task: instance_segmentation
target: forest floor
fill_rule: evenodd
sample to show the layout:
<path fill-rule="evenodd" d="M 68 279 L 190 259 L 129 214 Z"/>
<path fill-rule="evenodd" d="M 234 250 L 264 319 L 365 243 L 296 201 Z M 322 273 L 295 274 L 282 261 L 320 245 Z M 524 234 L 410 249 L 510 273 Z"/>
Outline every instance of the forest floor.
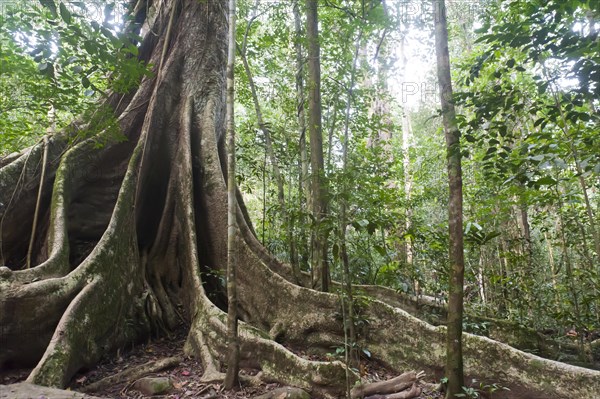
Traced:
<path fill-rule="evenodd" d="M 89 370 L 82 371 L 75 375 L 67 389 L 74 391 L 84 391 L 88 394 L 103 398 L 118 399 L 184 399 L 188 398 L 199 399 L 219 398 L 232 399 L 253 398 L 271 391 L 282 386 L 274 383 L 242 386 L 238 391 L 225 391 L 222 385 L 216 383 L 208 384 L 201 381 L 202 367 L 197 359 L 185 357 L 182 352 L 183 345 L 185 338 L 185 330 L 173 335 L 153 340 L 145 344 L 138 345 L 109 359 L 104 359 L 95 367 Z M 106 383 L 95 389 L 86 389 L 89 385 L 128 369 L 147 363 L 180 355 L 182 360 L 176 365 L 160 371 L 147 374 L 143 377 L 168 377 L 173 386 L 167 393 L 150 395 L 144 394 L 135 388 L 136 379 L 115 383 Z M 363 361 L 360 368 L 361 374 L 365 381 L 376 381 L 389 379 L 397 375 L 374 362 Z M 5 385 L 17 383 L 25 380 L 30 370 L 0 370 L 0 384 Z M 434 388 L 435 382 L 429 381 L 422 386 L 423 392 L 417 399 L 440 399 L 444 396 Z M 250 376 L 254 375 L 255 371 L 242 369 L 241 375 Z M 321 360 L 305 354 L 297 353 L 302 356 L 314 360 Z"/>

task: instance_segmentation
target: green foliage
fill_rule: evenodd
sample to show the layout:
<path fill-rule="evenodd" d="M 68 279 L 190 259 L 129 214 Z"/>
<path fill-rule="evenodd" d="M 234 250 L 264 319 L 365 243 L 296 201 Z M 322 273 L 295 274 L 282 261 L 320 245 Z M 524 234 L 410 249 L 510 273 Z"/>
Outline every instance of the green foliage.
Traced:
<path fill-rule="evenodd" d="M 94 129 L 86 129 L 86 135 L 91 136 L 105 130 L 104 138 L 117 135 L 116 123 L 107 109 L 96 109 L 99 99 L 107 97 L 109 93 L 125 93 L 136 87 L 140 80 L 150 74 L 148 66 L 138 60 L 137 36 L 122 33 L 125 26 L 115 21 L 121 17 L 115 11 L 116 3 L 106 2 L 101 16 L 94 14 L 95 9 L 88 9 L 85 3 L 71 2 L 67 3 L 48 0 L 39 5 L 29 2 L 8 9 L 0 18 L 0 44 L 2 51 L 0 70 L 0 109 L 3 115 L 0 121 L 0 153 L 4 154 L 32 143 L 49 128 L 53 131 L 61 130 L 77 117 L 83 116 L 84 123 L 93 122 Z"/>
<path fill-rule="evenodd" d="M 599 9 L 595 1 L 487 1 L 482 15 L 464 12 L 459 4 L 449 7 L 451 43 L 462 139 L 465 212 L 465 299 L 471 312 L 506 317 L 532 327 L 596 329 L 600 310 L 600 271 L 593 236 L 598 227 L 600 176 L 600 92 Z M 439 113 L 428 98 L 415 110 L 400 106 L 392 93 L 398 71 L 395 51 L 410 35 L 428 49 L 430 38 L 413 32 L 415 27 L 427 32 L 430 16 L 401 15 L 398 4 L 334 0 L 320 4 L 322 91 L 326 178 L 330 188 L 328 216 L 320 226 L 328 231 L 333 278 L 341 280 L 343 249 L 347 252 L 352 283 L 382 284 L 407 294 L 423 293 L 443 299 L 448 289 L 447 176 Z M 67 131 L 76 140 L 93 136 L 100 147 L 109 140 L 122 139 L 111 108 L 99 105 L 112 93 L 127 93 L 150 74 L 150 66 L 139 60 L 139 38 L 118 11 L 120 3 L 107 2 L 100 12 L 92 15 L 83 3 L 45 0 L 42 5 L 13 9 L 0 16 L 0 156 L 30 145 L 47 132 Z M 301 175 L 301 143 L 295 87 L 297 75 L 294 44 L 306 41 L 294 31 L 293 2 L 239 2 L 237 44 L 244 46 L 264 118 L 284 182 L 285 209 L 281 206 L 263 134 L 258 127 L 248 79 L 239 57 L 236 67 L 237 181 L 244 194 L 259 239 L 281 260 L 292 260 L 289 243 L 293 240 L 301 269 L 309 271 L 312 218 Z M 354 323 L 359 331 L 368 331 L 369 321 L 359 319 L 363 299 L 359 295 Z M 413 128 L 407 143 L 402 143 L 403 114 L 407 114 Z M 464 320 L 466 330 L 486 334 L 487 325 Z M 344 127 L 348 103 L 348 159 L 343 161 Z M 472 395 L 485 389 L 481 385 L 463 395 Z M 342 203 L 345 207 L 345 226 L 341 225 Z M 223 276 L 205 276 L 221 284 Z M 358 44 L 358 64 L 353 62 Z"/>
<path fill-rule="evenodd" d="M 478 202 L 472 211 L 479 221 L 486 217 L 494 239 L 490 245 L 478 225 L 466 224 L 466 241 L 474 245 L 467 254 L 474 264 L 484 261 L 497 241 L 500 265 L 487 270 L 474 268 L 470 278 L 475 279 L 487 276 L 490 285 L 500 292 L 493 300 L 507 307 L 507 316 L 528 324 L 558 323 L 563 326 L 587 324 L 599 314 L 597 254 L 594 245 L 598 205 L 589 200 L 591 192 L 598 187 L 600 163 L 597 133 L 600 129 L 600 117 L 597 112 L 600 83 L 600 74 L 595 73 L 600 64 L 598 33 L 592 24 L 598 17 L 597 5 L 583 1 L 549 2 L 530 0 L 493 3 L 486 11 L 473 51 L 463 58 L 458 74 L 462 89 L 455 99 L 464 109 L 460 122 L 469 155 L 466 169 L 475 168 L 470 177 L 473 189 L 466 189 L 467 203 Z M 523 227 L 523 215 L 528 216 L 528 237 Z M 519 222 L 512 229 L 511 219 Z"/>
<path fill-rule="evenodd" d="M 482 336 L 488 336 L 488 334 L 490 323 L 485 321 L 481 321 L 477 320 L 471 321 L 469 317 L 467 316 L 463 318 L 463 331 L 471 333 Z"/>
<path fill-rule="evenodd" d="M 462 392 L 454 395 L 455 397 L 473 399 L 484 397 L 489 398 L 493 397 L 493 393 L 500 391 L 510 391 L 510 389 L 499 384 L 498 383 L 486 384 L 473 379 L 473 385 L 469 386 L 462 386 Z"/>

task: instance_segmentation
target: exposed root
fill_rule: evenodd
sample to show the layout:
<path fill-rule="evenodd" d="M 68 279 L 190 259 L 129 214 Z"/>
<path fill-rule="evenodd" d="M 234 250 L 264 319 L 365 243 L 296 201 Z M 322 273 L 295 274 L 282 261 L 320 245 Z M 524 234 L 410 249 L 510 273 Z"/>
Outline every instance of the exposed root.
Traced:
<path fill-rule="evenodd" d="M 35 398 L 42 399 L 40 398 L 49 399 L 102 399 L 98 397 L 68 390 L 65 390 L 40 386 L 24 382 L 9 385 L 8 386 L 0 385 L 0 398 L 13 399 L 30 399 Z"/>
<path fill-rule="evenodd" d="M 134 174 L 130 172 L 123 182 L 120 196 L 114 211 L 113 218 L 99 244 L 85 261 L 74 271 L 64 279 L 78 285 L 85 283 L 85 287 L 73 300 L 65 311 L 41 360 L 28 378 L 28 382 L 49 386 L 61 387 L 66 385 L 72 375 L 82 366 L 95 364 L 104 352 L 115 350 L 115 346 L 131 340 L 147 328 L 140 318 L 142 277 L 135 273 L 139 262 L 130 206 L 135 181 Z M 133 166 L 139 158 L 139 150 L 135 150 L 131 160 Z"/>
<path fill-rule="evenodd" d="M 264 331 L 278 331 L 277 341 L 292 345 L 306 345 L 309 341 L 313 348 L 327 348 L 340 345 L 343 341 L 342 322 L 336 317 L 339 313 L 339 300 L 335 295 L 317 292 L 293 285 L 288 280 L 273 272 L 278 266 L 277 262 L 265 260 L 264 250 L 255 251 L 257 245 L 243 221 L 240 226 L 244 240 L 240 249 L 241 258 L 246 260 L 239 278 L 240 305 L 249 316 L 248 322 Z M 568 398 L 576 391 L 582 396 L 600 395 L 600 372 L 576 368 L 527 354 L 486 338 L 465 334 L 465 370 L 467 375 L 482 381 L 496 382 L 512 388 L 511 395 L 517 392 L 527 392 L 526 396 L 531 398 L 560 397 Z M 361 334 L 373 357 L 395 370 L 422 368 L 439 378 L 445 354 L 445 328 L 433 326 L 415 318 L 404 311 L 373 299 L 362 307 L 360 316 L 369 321 L 369 327 Z M 224 203 L 225 188 L 219 167 L 203 159 L 206 170 L 212 183 L 209 204 Z M 224 213 L 214 212 L 208 215 L 214 237 L 224 237 Z M 201 153 L 213 153 L 211 147 L 216 147 L 216 142 L 207 137 L 203 142 Z M 261 290 L 256 290 L 256 280 L 268 285 Z M 288 383 L 302 387 L 302 385 L 288 377 Z"/>
<path fill-rule="evenodd" d="M 158 372 L 176 366 L 182 362 L 183 358 L 180 356 L 174 356 L 153 361 L 129 368 L 121 372 L 117 373 L 85 386 L 81 391 L 86 392 L 94 392 L 99 390 L 103 387 L 111 385 L 115 385 L 127 381 L 136 380 L 148 374 Z"/>
<path fill-rule="evenodd" d="M 220 383 L 224 381 L 225 373 L 220 372 L 220 363 L 211 352 L 211 351 L 204 338 L 203 334 L 200 330 L 198 333 L 189 337 L 184 350 L 186 354 L 195 355 L 202 359 L 204 372 L 201 378 L 201 381 L 208 384 L 215 383 Z"/>

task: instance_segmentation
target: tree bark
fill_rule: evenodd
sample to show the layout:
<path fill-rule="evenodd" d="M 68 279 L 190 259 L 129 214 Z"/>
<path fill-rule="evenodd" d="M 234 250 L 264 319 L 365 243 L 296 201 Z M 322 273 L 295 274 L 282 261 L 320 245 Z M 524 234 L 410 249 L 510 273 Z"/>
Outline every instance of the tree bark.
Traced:
<path fill-rule="evenodd" d="M 323 151 L 322 122 L 322 116 L 320 86 L 320 49 L 318 27 L 318 0 L 306 0 L 308 52 L 308 66 L 309 76 L 308 80 L 309 98 L 309 125 L 311 170 L 313 216 L 314 220 L 312 253 L 312 266 L 314 279 L 312 284 L 324 292 L 329 291 L 329 284 L 330 276 L 327 256 L 328 250 L 327 240 L 328 236 L 324 222 L 327 215 L 327 188 L 325 180 L 325 175 Z"/>
<path fill-rule="evenodd" d="M 228 227 L 227 236 L 227 288 L 228 310 L 227 325 L 228 339 L 227 370 L 224 382 L 225 389 L 235 389 L 239 384 L 239 371 L 240 347 L 238 333 L 238 327 L 237 268 L 236 250 L 237 242 L 237 208 L 236 191 L 235 126 L 234 107 L 235 93 L 234 84 L 235 76 L 234 72 L 236 45 L 236 0 L 229 0 L 228 55 L 226 73 L 227 77 L 226 90 L 226 103 L 227 153 L 227 223 Z"/>
<path fill-rule="evenodd" d="M 404 197 L 407 204 L 411 203 L 413 180 L 411 170 L 409 148 L 410 150 L 413 134 L 411 121 L 409 111 L 407 105 L 403 105 L 402 114 L 402 159 L 404 187 Z M 413 253 L 413 238 L 411 233 L 404 238 L 404 244 L 402 250 L 404 260 L 409 269 L 413 272 L 414 268 L 413 262 L 414 260 Z M 402 64 L 402 80 L 401 85 L 407 84 L 407 64 L 408 58 L 404 55 L 405 38 L 403 37 L 400 44 L 400 57 Z M 407 206 L 405 210 L 405 215 L 404 232 L 410 232 L 412 227 L 413 210 L 411 206 Z M 414 291 L 418 297 L 420 293 L 420 285 L 418 279 L 413 279 L 413 285 Z"/>
<path fill-rule="evenodd" d="M 353 56 L 353 61 L 350 74 L 350 80 L 346 93 L 347 99 L 344 120 L 344 133 L 342 151 L 342 171 L 344 176 L 342 181 L 340 209 L 339 233 L 340 245 L 340 257 L 343 268 L 343 278 L 344 290 L 347 301 L 347 316 L 345 321 L 347 330 L 347 339 L 345 343 L 345 356 L 346 364 L 350 365 L 356 353 L 355 315 L 352 282 L 352 276 L 350 270 L 350 263 L 347 249 L 346 232 L 348 223 L 347 212 L 347 206 L 348 186 L 347 182 L 350 178 L 348 170 L 349 135 L 350 115 L 353 101 L 355 78 L 359 56 L 359 52 L 362 40 L 362 26 L 359 30 L 355 43 L 355 50 Z"/>
<path fill-rule="evenodd" d="M 299 170 L 299 187 L 300 199 L 304 196 L 305 201 L 300 200 L 300 208 L 308 213 L 312 206 L 310 187 L 309 164 L 306 142 L 305 96 L 304 95 L 304 62 L 301 41 L 303 37 L 301 16 L 299 6 L 299 0 L 295 0 L 293 5 L 293 9 L 295 30 L 295 39 L 294 44 L 296 55 L 296 102 L 298 125 L 299 147 L 300 151 Z M 306 217 L 302 216 L 300 227 L 301 232 L 300 234 L 302 242 L 308 241 L 305 234 L 307 222 Z M 304 254 L 303 259 L 306 263 L 309 263 L 309 252 L 305 245 L 301 244 L 300 251 Z"/>
<path fill-rule="evenodd" d="M 450 269 L 447 332 L 446 373 L 448 380 L 446 398 L 453 398 L 457 394 L 461 393 L 464 385 L 462 341 L 463 288 L 464 276 L 464 254 L 463 250 L 462 209 L 463 204 L 462 189 L 461 155 L 459 139 L 460 134 L 458 130 L 454 107 L 452 100 L 452 87 L 448 46 L 448 38 L 445 1 L 433 0 L 437 65 L 437 72 L 440 91 L 441 108 L 446 141 L 449 189 L 449 202 L 448 206 L 449 224 L 449 251 Z"/>

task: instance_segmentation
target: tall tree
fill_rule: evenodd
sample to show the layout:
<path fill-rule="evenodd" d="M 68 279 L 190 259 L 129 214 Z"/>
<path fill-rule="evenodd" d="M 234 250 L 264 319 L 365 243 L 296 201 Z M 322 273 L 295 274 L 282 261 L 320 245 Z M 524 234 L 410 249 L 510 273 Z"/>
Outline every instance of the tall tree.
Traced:
<path fill-rule="evenodd" d="M 264 119 L 253 76 L 246 54 L 248 36 L 251 26 L 257 15 L 258 2 L 256 2 L 252 14 L 247 26 L 242 45 L 239 51 L 247 78 L 256 114 L 257 123 L 264 137 L 266 154 L 269 158 L 277 188 L 277 197 L 282 218 L 283 227 L 286 231 L 289 251 L 289 259 L 295 275 L 296 283 L 301 281 L 300 269 L 297 256 L 295 240 L 293 234 L 293 228 L 292 219 L 288 211 L 285 196 L 284 178 L 280 169 L 278 160 L 275 154 L 271 133 Z"/>
<path fill-rule="evenodd" d="M 228 53 L 226 72 L 226 124 L 227 146 L 227 198 L 228 202 L 227 211 L 227 282 L 228 316 L 227 322 L 228 340 L 227 369 L 224 383 L 225 389 L 233 389 L 237 387 L 239 370 L 240 350 L 238 335 L 238 310 L 236 266 L 237 262 L 236 256 L 237 238 L 237 209 L 236 186 L 235 149 L 235 129 L 234 106 L 235 93 L 234 86 L 234 71 L 236 47 L 236 0 L 229 0 Z"/>
<path fill-rule="evenodd" d="M 449 231 L 449 257 L 450 263 L 446 350 L 446 375 L 448 379 L 446 398 L 453 398 L 462 391 L 464 384 L 462 342 L 464 261 L 463 234 L 462 222 L 463 218 L 462 173 L 461 167 L 460 134 L 458 128 L 452 96 L 453 96 L 448 44 L 448 35 L 445 0 L 433 0 L 433 14 L 435 30 L 435 41 L 440 98 L 447 153 L 447 165 L 449 188 L 448 219 Z"/>
<path fill-rule="evenodd" d="M 304 82 L 304 63 L 302 40 L 303 36 L 300 9 L 300 0 L 295 0 L 293 6 L 295 37 L 294 44 L 296 56 L 295 86 L 296 88 L 296 108 L 298 124 L 299 146 L 300 157 L 299 162 L 299 199 L 304 197 L 305 201 L 306 211 L 312 209 L 312 204 L 310 190 L 309 163 L 306 141 L 306 128 L 305 105 Z M 300 237 L 305 237 L 305 221 L 304 216 L 300 223 L 301 229 Z M 300 251 L 304 252 L 304 260 L 310 259 L 305 245 L 300 245 Z M 302 200 L 300 204 L 302 207 Z"/>
<path fill-rule="evenodd" d="M 327 214 L 327 199 L 328 193 L 325 175 L 323 148 L 322 124 L 321 87 L 320 54 L 318 19 L 318 0 L 306 0 L 308 52 L 308 73 L 309 109 L 308 127 L 310 140 L 310 149 L 312 193 L 312 210 L 314 227 L 312 238 L 312 257 L 313 285 L 325 292 L 329 291 L 329 284 L 330 276 L 327 256 L 328 252 L 327 240 L 328 236 L 324 220 Z"/>

